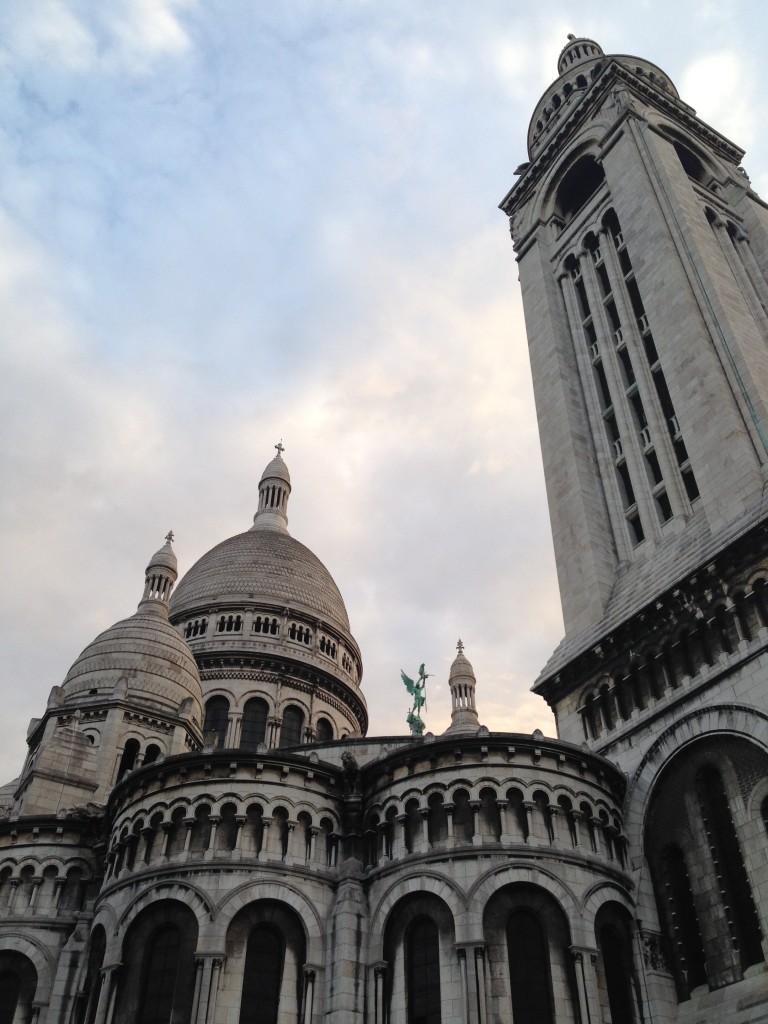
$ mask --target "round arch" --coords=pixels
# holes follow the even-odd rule
[[[127,906],[117,920],[115,926],[115,933],[120,932],[124,933],[143,910],[159,899],[175,900],[191,910],[197,919],[199,932],[201,936],[207,923],[212,917],[212,906],[208,897],[201,888],[190,883],[172,879],[151,883],[149,887],[135,897]]]
[[[212,947],[223,948],[227,932],[235,916],[246,907],[260,901],[269,901],[285,905],[295,912],[302,923],[307,939],[307,961],[320,964],[324,963],[324,931],[322,919],[327,913],[327,906],[320,910],[296,887],[288,883],[271,880],[260,880],[245,883],[226,895],[212,910],[213,925],[209,939]]]
[[[0,953],[7,952],[16,952],[27,958],[33,965],[37,973],[37,985],[34,998],[35,1004],[47,1005],[51,995],[51,989],[55,971],[53,960],[48,949],[35,939],[16,932],[6,932],[0,938]]]
[[[483,916],[486,905],[493,895],[506,886],[522,883],[526,883],[542,889],[558,903],[572,928],[574,943],[580,938],[581,923],[579,919],[581,906],[573,891],[560,880],[555,873],[539,866],[534,868],[526,864],[514,864],[491,869],[478,879],[468,892],[467,899],[469,910],[467,915],[468,935],[472,940],[482,941],[483,929]]]
[[[369,949],[369,958],[374,962],[383,958],[384,936],[387,922],[395,905],[405,897],[417,894],[430,894],[440,899],[445,903],[453,918],[457,942],[464,941],[467,901],[464,893],[453,881],[432,871],[420,871],[394,882],[380,898],[372,910],[371,917]]]
[[[642,850],[644,822],[652,791],[661,772],[672,757],[697,740],[719,733],[737,736],[752,741],[768,753],[768,715],[753,708],[736,704],[722,704],[695,709],[662,732],[643,757],[630,780],[625,800],[627,811],[625,818],[625,833],[631,849]]]

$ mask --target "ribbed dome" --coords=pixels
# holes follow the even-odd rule
[[[279,453],[267,466],[264,471],[261,478],[262,482],[268,479],[280,479],[290,484],[290,475],[286,464]]]
[[[122,682],[125,688],[124,696],[175,711],[185,699],[192,698],[193,716],[201,721],[202,689],[196,662],[188,646],[168,621],[165,606],[158,603],[142,602],[140,609],[132,616],[117,623],[102,633],[84,649],[69,671],[63,683],[64,701],[96,689],[103,693]]]
[[[266,529],[252,529],[222,542],[199,559],[178,584],[171,600],[171,614],[175,621],[186,612],[202,606],[228,602],[241,603],[251,600],[265,601],[308,611],[349,632],[349,621],[342,597],[328,570],[310,550],[285,532]]]

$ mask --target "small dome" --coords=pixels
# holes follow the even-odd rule
[[[452,704],[451,724],[443,735],[460,733],[471,734],[476,734],[480,727],[475,702],[475,693],[476,681],[474,671],[471,664],[464,654],[464,645],[460,639],[457,644],[457,654],[451,666],[449,674],[449,687],[451,692]]]
[[[286,464],[281,456],[281,449],[279,449],[277,454],[266,467],[261,478],[262,482],[268,479],[279,479],[290,484],[290,475]]]
[[[175,622],[196,608],[227,603],[246,604],[252,601],[286,606],[307,612],[349,632],[349,620],[342,596],[328,570],[310,550],[285,532],[268,529],[252,529],[222,542],[200,558],[180,581],[171,600],[171,613]]]
[[[461,649],[452,663],[449,674],[449,682],[457,682],[461,680],[469,680],[473,683],[476,683],[476,679],[472,665]]]
[[[140,609],[132,616],[111,626],[86,647],[69,670],[63,684],[65,703],[96,689],[101,695],[114,691],[127,699],[176,714],[183,701],[192,699],[192,715],[199,723],[202,719],[202,687],[196,663],[190,649],[168,620],[165,606],[158,602],[142,602]]]
[[[164,545],[151,558],[146,571],[148,576],[154,569],[167,569],[177,574],[178,567],[177,558],[171,544],[173,540],[173,533],[171,530],[166,536]]]
[[[578,38],[570,33],[566,45],[561,52],[558,59],[558,74],[562,75],[570,68],[587,60],[591,60],[604,55],[600,46],[591,39],[584,37]]]

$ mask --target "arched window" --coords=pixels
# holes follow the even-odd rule
[[[254,750],[265,741],[268,711],[268,705],[266,701],[260,698],[251,698],[244,705],[241,730],[240,747],[247,750]]]
[[[566,223],[576,214],[599,189],[605,178],[602,166],[591,156],[584,156],[576,162],[564,176],[558,189],[556,205],[558,213]]]
[[[515,1020],[535,1022],[535,1024],[553,1024],[551,981],[547,937],[539,917],[531,910],[525,907],[512,911],[507,922],[507,943],[513,1016]]]
[[[413,921],[406,934],[405,952],[406,964],[407,1020],[408,1024],[440,1024],[441,1014],[439,947],[439,936],[437,924],[430,918],[422,917]]]
[[[27,957],[17,951],[2,951],[0,955],[0,1024],[16,1024],[21,1021],[25,1022],[32,1019],[32,1003],[35,997],[37,984],[37,973],[33,964]]]
[[[316,738],[317,742],[331,742],[333,739],[333,729],[329,720],[325,718],[319,718],[316,725]]]
[[[155,762],[160,755],[161,751],[159,746],[156,744],[150,744],[146,749],[143,764],[149,764]]]
[[[98,997],[101,985],[100,971],[103,963],[106,946],[106,936],[103,926],[97,925],[91,934],[86,976],[85,987],[87,1002],[83,1019],[85,1024],[94,1024],[98,1003]],[[0,1005],[3,1005],[2,994],[0,990]]]
[[[132,770],[136,762],[140,747],[140,742],[136,739],[129,739],[125,743],[117,774],[117,781],[120,781],[126,771]]]
[[[0,974],[0,1024],[14,1024],[20,991],[20,979],[15,973],[3,970]]]
[[[696,782],[699,804],[720,892],[728,909],[727,916],[734,949],[738,948],[742,969],[763,962],[760,925],[741,849],[721,775],[714,765],[706,764],[697,772]]]
[[[259,924],[250,931],[246,951],[239,1024],[277,1024],[279,1002],[284,960],[284,944],[282,936],[276,929],[267,924]]]
[[[179,959],[181,940],[179,929],[174,925],[168,925],[157,929],[151,938],[145,954],[142,1000],[139,1018],[143,1024],[167,1024],[175,1010],[175,999],[179,968]]]
[[[603,990],[602,1003],[607,999],[611,1021],[623,1024],[634,1024],[636,1018],[632,988],[634,970],[632,957],[631,918],[623,906],[609,902],[603,905],[596,915],[595,932],[600,955],[598,966],[598,986]]]
[[[207,743],[219,749],[225,747],[229,715],[229,702],[225,696],[214,696],[209,699],[205,706],[205,717],[203,727],[203,732]]]
[[[115,1004],[114,1024],[189,1024],[192,1010],[195,971],[194,952],[197,943],[198,927],[195,915],[189,907],[174,899],[159,899],[139,915],[128,930],[123,946],[123,967]]]
[[[282,726],[280,736],[280,747],[287,747],[300,745],[302,741],[302,732],[304,717],[302,711],[297,707],[292,705],[287,707],[283,713]]]

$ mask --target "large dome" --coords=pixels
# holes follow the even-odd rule
[[[196,663],[189,647],[170,624],[164,608],[152,607],[150,602],[144,602],[134,615],[111,626],[86,647],[71,667],[63,683],[65,701],[97,691],[114,690],[118,683],[124,683],[126,697],[176,712],[184,700],[191,697],[194,717],[200,722],[202,698],[202,688]]]
[[[242,604],[251,601],[274,603],[305,611],[349,632],[349,620],[341,594],[327,569],[309,549],[285,532],[273,529],[252,529],[222,542],[200,558],[181,580],[171,599],[171,616],[175,621],[197,608],[226,603]]]

